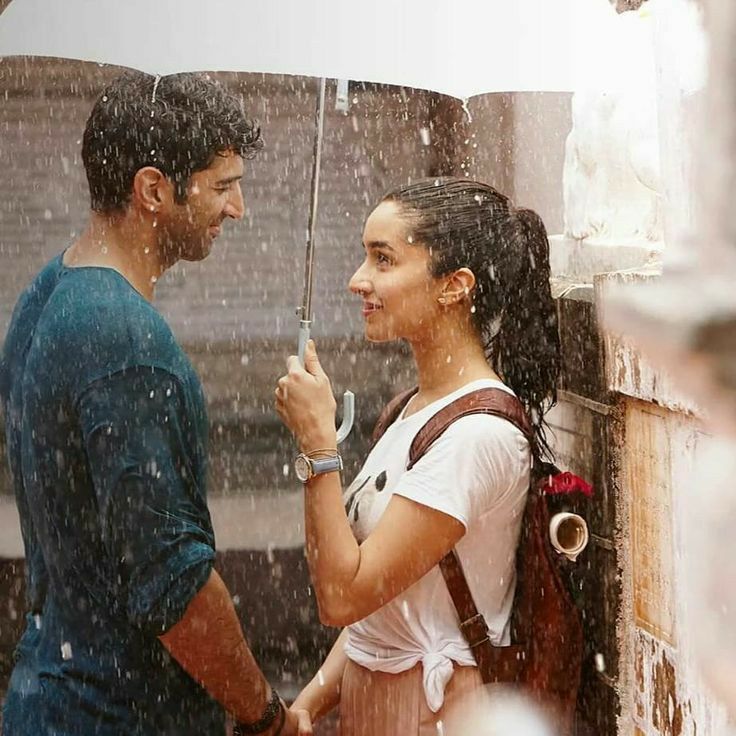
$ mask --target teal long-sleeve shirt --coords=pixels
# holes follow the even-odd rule
[[[28,624],[19,645],[3,713],[3,733],[15,735],[118,734],[223,734],[223,710],[166,652],[157,637],[176,623],[210,574],[215,555],[215,541],[206,501],[207,416],[199,379],[162,317],[118,272],[105,268],[66,268],[58,256],[38,276],[17,303],[0,360],[0,398],[4,408],[9,464],[21,521],[27,568]]]

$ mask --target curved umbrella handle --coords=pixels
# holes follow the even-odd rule
[[[353,428],[355,415],[354,406],[355,408],[355,396],[352,391],[346,390],[343,395],[343,419],[337,431],[337,443],[340,444],[347,438]]]
[[[346,390],[343,395],[343,404],[342,421],[337,431],[337,443],[340,444],[348,437],[354,425],[355,413],[355,396],[353,392]],[[306,346],[310,338],[310,333],[311,321],[301,319],[300,322],[298,338],[298,355],[300,363],[304,366],[304,361]]]

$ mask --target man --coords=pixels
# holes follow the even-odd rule
[[[296,734],[298,716],[286,710],[261,673],[245,641],[228,592],[214,568],[214,538],[205,496],[207,419],[199,378],[151,302],[159,276],[179,260],[198,261],[207,256],[226,218],[240,219],[245,211],[240,185],[244,160],[260,148],[260,130],[245,118],[240,101],[211,80],[188,74],[159,78],[132,72],[114,81],[97,101],[85,128],[82,153],[91,195],[90,223],[78,240],[43,269],[17,303],[0,363],[0,394],[5,410],[10,468],[20,514],[27,564],[29,622],[18,647],[3,716],[4,734],[16,736],[56,734],[139,735],[224,733],[226,711],[237,721],[236,733]],[[305,720],[299,733],[312,733]]]

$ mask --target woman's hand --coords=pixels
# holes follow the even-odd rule
[[[319,449],[336,449],[335,413],[336,405],[329,379],[320,365],[313,340],[309,340],[305,353],[305,364],[302,368],[297,356],[290,356],[287,361],[287,374],[279,379],[275,393],[276,399],[276,409],[282,420],[292,433],[302,451],[307,452]]]
[[[297,736],[313,736],[313,728],[309,712],[305,709],[295,708],[292,705],[291,711],[296,716],[297,724]]]

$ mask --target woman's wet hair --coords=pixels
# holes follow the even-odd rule
[[[539,458],[552,456],[546,437],[544,414],[556,401],[556,387],[560,364],[560,348],[556,308],[550,289],[549,243],[545,227],[540,217],[532,210],[515,208],[509,199],[489,185],[464,179],[446,177],[419,181],[390,190],[383,199],[397,204],[407,221],[413,242],[429,249],[431,274],[438,277],[466,267],[473,271],[477,282],[472,294],[472,316],[491,366],[522,401],[533,423],[536,443],[534,453]]]
[[[106,214],[124,210],[130,200],[135,173],[146,165],[155,167],[174,183],[176,200],[181,204],[186,201],[187,185],[192,174],[209,167],[217,155],[232,151],[246,158],[252,157],[262,146],[259,127],[245,116],[242,100],[215,81],[199,74],[186,73],[157,77],[140,72],[129,72],[114,80],[102,93],[95,104],[87,122],[83,138],[82,155],[89,185],[92,210]]]

